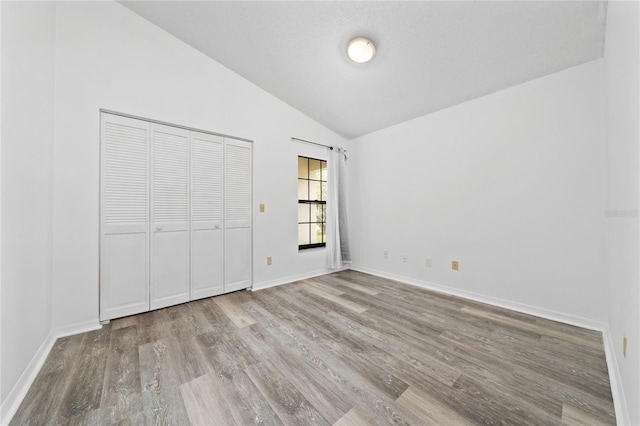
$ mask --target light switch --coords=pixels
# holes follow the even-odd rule
[[[262,213],[266,212],[265,211],[265,206],[262,202],[259,206],[259,211]]]

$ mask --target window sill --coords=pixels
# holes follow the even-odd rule
[[[312,252],[326,249],[326,244],[322,244],[322,245],[308,247],[302,248],[299,247],[298,250],[299,253]]]

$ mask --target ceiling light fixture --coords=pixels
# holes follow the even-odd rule
[[[376,50],[374,45],[372,41],[366,38],[362,37],[358,37],[353,39],[348,43],[347,50],[347,54],[351,60],[357,63],[365,63],[369,61],[374,57]]]

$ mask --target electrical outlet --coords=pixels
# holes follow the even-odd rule
[[[272,259],[271,257],[267,257],[266,262],[267,260],[267,264],[268,266],[272,265]]]
[[[628,340],[626,335],[624,335],[623,338],[623,355],[626,359],[627,348]]]
[[[455,271],[459,270],[459,262],[454,260],[453,262],[452,260],[452,270],[457,270]]]
[[[383,253],[383,257],[386,259],[388,259],[388,252],[386,249]]]
[[[432,267],[432,259],[430,258],[425,258],[425,266],[428,267]]]
[[[265,206],[262,202],[259,206],[259,211],[260,213],[264,213],[265,211]]]
[[[408,263],[408,254],[407,256],[406,254],[402,256],[402,259],[403,263]]]

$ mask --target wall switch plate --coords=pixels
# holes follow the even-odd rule
[[[265,211],[265,206],[262,202],[259,206],[259,211],[262,213],[266,212]]]
[[[459,270],[459,262],[454,260],[453,262],[452,260],[452,270],[457,270],[455,271]]]
[[[388,252],[386,249],[383,253],[383,257],[386,259],[388,259]]]
[[[428,267],[432,267],[432,259],[430,258],[425,258],[425,266]]]
[[[267,264],[268,266],[272,265],[272,259],[271,257],[267,257]]]
[[[404,254],[406,255],[403,255],[402,259],[403,263],[408,263],[408,255]]]
[[[623,356],[626,358],[627,347],[628,341],[626,334],[624,337],[623,335]]]

